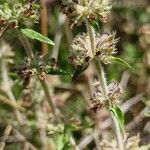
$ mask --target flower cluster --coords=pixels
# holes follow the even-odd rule
[[[108,17],[110,10],[112,6],[110,0],[60,0],[60,10],[67,15],[70,20],[71,18],[71,23],[72,25],[82,23],[85,19],[85,18],[89,20],[90,21],[95,20],[99,20],[105,23],[106,22],[108,21]]]
[[[37,4],[36,6],[33,2],[26,4],[24,4],[20,2],[17,0],[14,0],[10,1],[6,1],[5,3],[1,3],[0,6],[0,30],[2,30],[6,25],[10,25],[11,27],[16,28],[18,26],[18,22],[23,22],[27,20],[28,19],[37,20],[37,15],[36,15],[38,11],[38,9]]]
[[[92,109],[95,113],[96,112],[103,107],[109,107],[109,102],[113,103],[117,102],[118,97],[120,96],[123,91],[121,86],[117,82],[113,81],[107,86],[108,89],[107,98],[104,94],[102,90],[102,89],[101,85],[99,81],[96,81],[94,84],[94,91],[92,100],[92,104],[91,111]]]
[[[71,51],[71,57],[70,57],[73,62],[76,66],[83,64],[87,58],[88,58],[92,59],[94,56],[91,50],[91,45],[89,35],[84,33],[85,34],[80,34],[75,37],[72,43],[70,53]]]
[[[71,52],[71,56],[72,60],[75,65],[81,65],[88,57],[88,60],[93,59],[95,57],[97,57],[102,63],[107,64],[111,62],[110,60],[111,56],[110,58],[111,55],[116,53],[116,49],[115,47],[118,40],[119,39],[115,39],[115,33],[103,33],[102,35],[98,34],[95,34],[95,49],[93,50],[91,50],[91,44],[89,35],[84,33],[85,34],[80,34],[76,36],[72,43],[71,48],[72,46]]]

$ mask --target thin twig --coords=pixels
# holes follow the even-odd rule
[[[16,109],[18,109],[22,111],[26,110],[21,106],[18,104],[16,103],[18,102],[15,102],[4,97],[5,96],[0,95],[0,102],[2,102],[11,106]]]
[[[99,81],[100,81],[103,93],[106,99],[108,99],[107,96],[108,92],[107,83],[105,75],[103,66],[101,64],[98,60],[94,60],[95,66],[98,73]]]
[[[58,25],[57,29],[58,27],[55,37],[55,43],[54,41],[55,44],[54,49],[53,49],[51,57],[55,59],[57,63],[58,53],[59,55],[59,49],[62,36],[62,33],[61,28],[64,23],[66,17],[64,17],[66,16],[60,13],[59,16],[58,21]]]
[[[129,131],[131,131],[134,127],[135,129],[136,124],[138,126],[141,121],[145,118],[144,113],[148,112],[149,110],[150,112],[150,108],[148,106],[144,108],[133,120],[134,121],[132,121],[126,125],[126,130]]]
[[[72,146],[73,150],[80,150],[80,149],[76,143],[75,142],[74,138],[71,136],[70,137],[70,142]]]
[[[4,28],[0,33],[0,39],[3,37],[6,32],[10,27],[10,24],[7,24]]]
[[[5,91],[9,99],[13,101],[13,104],[14,102],[17,106],[17,103],[15,99],[15,97],[12,92],[11,90],[10,81],[9,77],[8,76],[7,65],[4,59],[1,64],[2,73],[2,77],[5,87]],[[17,119],[20,124],[24,124],[24,121],[22,115],[18,109],[14,109],[15,113]]]
[[[97,126],[96,126],[94,130],[94,131],[93,135],[96,146],[96,149],[99,150],[100,149],[99,145],[100,143],[99,134],[99,130]]]
[[[4,141],[3,140],[0,144],[0,150],[4,150],[6,142],[5,144],[6,139],[7,140],[12,129],[12,126],[8,125],[5,130],[4,133],[4,137],[3,135]]]
[[[39,131],[40,139],[42,146],[42,150],[47,150],[48,139],[46,135],[46,130],[45,129],[47,122],[46,116],[47,117],[45,113],[43,111],[40,105],[38,104],[36,104],[36,113],[38,125],[37,124]]]
[[[71,44],[73,39],[73,34],[69,26],[69,21],[67,17],[66,17],[64,25],[65,33],[67,38],[69,49],[71,48]]]
[[[93,135],[93,133],[90,134],[84,137],[83,138],[79,144],[78,145],[78,146],[81,150],[85,148],[88,144],[92,142],[94,138]]]
[[[45,94],[47,98],[47,100],[52,109],[54,115],[56,120],[59,121],[60,119],[59,114],[58,116],[58,111],[53,101],[49,92],[49,90],[45,81],[46,80],[41,80],[39,79],[42,86]]]
[[[56,106],[55,105],[55,104],[52,99],[50,94],[49,91],[48,87],[45,81],[46,80],[40,80],[39,78],[39,80],[44,91],[45,95],[47,98],[48,102],[51,107],[56,120],[58,122],[62,121],[63,122],[59,114],[59,112]],[[27,38],[22,35],[21,34],[20,32],[20,37],[22,44],[23,44],[25,49],[26,49],[27,53],[31,60],[33,60],[35,64],[38,64],[37,60],[36,60],[32,50],[30,44],[27,39]],[[72,137],[72,142],[73,140],[75,144],[75,141]],[[27,44],[27,48],[26,46]]]
[[[28,143],[26,142],[24,142],[23,149],[24,150],[30,150],[30,147]]]
[[[45,35],[43,36],[48,36],[48,22],[47,9],[46,0],[40,0],[40,7],[41,5],[40,10],[40,24],[41,34]],[[48,52],[48,44],[44,43],[43,42],[41,48],[42,46],[42,55],[46,55]]]
[[[37,148],[28,141],[27,140],[19,131],[13,128],[13,132],[15,135],[15,136],[19,137],[17,138],[24,142],[26,142],[26,144],[28,144],[31,150],[37,150]]]
[[[56,107],[52,99],[50,94],[46,83],[45,80],[41,80],[38,78],[43,88],[45,95],[47,98],[47,100],[49,104],[52,109],[54,116],[55,114],[56,119],[60,118],[58,117],[60,116],[58,116],[56,111],[57,111]],[[30,59],[33,60],[34,63],[37,64],[38,64],[37,60],[35,58],[34,54],[32,50],[29,42],[28,39],[24,36],[18,31],[19,33],[19,35],[21,42],[23,45]]]

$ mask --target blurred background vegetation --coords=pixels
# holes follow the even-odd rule
[[[10,27],[0,40],[0,102],[0,144],[4,145],[6,150],[36,149],[51,150],[56,149],[61,150],[76,149],[77,145],[81,149],[89,150],[96,149],[102,140],[111,141],[114,136],[113,128],[109,114],[104,108],[96,113],[90,112],[91,85],[96,74],[95,69],[91,63],[87,70],[77,77],[76,81],[72,81],[72,75],[76,68],[69,62],[70,50],[70,45],[72,40],[78,33],[86,31],[84,24],[77,26],[72,29],[69,28],[68,19],[60,12],[57,0],[47,0],[42,2],[37,0],[33,3],[37,4],[39,20],[35,18],[24,22],[21,19],[18,23],[19,28],[30,28],[49,37],[55,44],[55,46],[47,45],[34,40],[29,40],[36,58],[42,66],[46,61],[51,63],[54,57],[58,68],[64,70],[64,74],[58,73],[58,75],[46,75],[47,84],[53,100],[60,111],[65,124],[56,124],[52,111],[48,104],[40,83],[35,76],[31,76],[29,81],[15,72],[16,68],[21,70],[26,67],[29,62],[25,49],[21,42],[18,32],[18,28]],[[123,59],[130,64],[132,68],[128,68],[118,62],[105,66],[108,81],[113,80],[120,82],[124,90],[119,102],[125,114],[125,118],[126,132],[133,136],[139,136],[139,145],[150,145],[150,121],[149,123],[150,111],[150,0],[113,0],[113,8],[108,23],[104,24],[100,22],[93,24],[94,28],[100,32],[104,32],[115,31],[119,41],[117,45],[118,52],[117,56]],[[18,112],[21,117],[21,123],[17,120]],[[0,5],[4,4],[7,0],[0,0]],[[70,146],[70,139],[74,140],[72,141]],[[25,4],[30,3],[27,0]],[[2,27],[1,32],[4,31]],[[10,130],[9,134],[6,133]]]

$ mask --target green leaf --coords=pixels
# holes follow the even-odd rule
[[[44,36],[41,34],[31,29],[25,28],[26,29],[21,29],[21,32],[26,36],[31,39],[34,39],[39,41],[42,42],[52,45],[54,45],[54,44],[48,37]]]
[[[124,134],[124,114],[120,108],[118,107],[120,106],[114,105],[109,109],[113,112],[113,114],[116,118],[119,124],[120,128]]]
[[[100,32],[100,27],[98,22],[96,21],[92,21],[91,24],[96,31],[99,32]]]
[[[58,68],[46,67],[45,70],[46,74],[55,75],[68,75],[71,74],[66,71]]]
[[[121,64],[122,64],[127,67],[131,69],[133,67],[129,66],[131,65],[129,64],[124,60],[118,57],[115,57],[111,56],[111,60],[114,62]]]
[[[60,150],[70,150],[70,138],[69,134],[65,133],[57,135],[56,140],[56,146],[57,148],[55,149]]]

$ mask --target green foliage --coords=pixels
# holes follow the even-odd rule
[[[115,104],[109,109],[111,110],[113,114],[116,118],[119,124],[121,130],[124,134],[124,114],[120,108],[120,107]]]
[[[58,134],[56,137],[56,149],[59,150],[70,150],[71,149],[70,144],[70,135],[68,133],[64,133],[62,134]]]
[[[124,60],[118,57],[116,57],[110,56],[110,57],[112,61],[112,62],[121,64],[125,66],[130,69],[132,68],[129,63],[128,63]]]
[[[8,103],[4,102],[0,98],[0,112],[1,122],[0,133],[2,137],[5,133],[4,131],[9,124],[27,139],[26,143],[30,143],[37,149],[43,149],[45,145],[45,139],[51,138],[50,146],[54,144],[57,150],[69,150],[74,149],[70,143],[70,136],[79,144],[85,138],[92,134],[95,127],[95,123],[102,121],[110,117],[106,109],[102,107],[98,100],[102,101],[102,96],[101,84],[92,81],[99,76],[93,66],[92,61],[85,61],[75,68],[68,60],[71,50],[71,42],[76,35],[89,32],[87,31],[84,18],[87,18],[90,24],[95,30],[95,34],[99,36],[94,40],[100,42],[96,47],[102,46],[99,52],[92,56],[100,57],[105,47],[110,46],[106,51],[105,59],[107,55],[114,47],[119,50],[117,54],[108,57],[109,62],[103,65],[106,77],[109,94],[108,95],[111,99],[113,104],[110,110],[113,116],[117,121],[121,131],[124,132],[124,122],[129,123],[134,122],[134,117],[139,115],[143,108],[149,107],[149,75],[150,71],[149,66],[149,33],[150,13],[149,6],[150,2],[147,0],[141,2],[136,0],[123,2],[114,0],[115,5],[113,5],[114,9],[113,13],[109,17],[101,15],[98,11],[97,17],[100,14],[100,21],[90,10],[93,12],[94,3],[102,0],[91,1],[91,8],[83,6],[78,7],[84,1],[78,0],[77,8],[73,6],[72,0],[66,0],[72,5],[60,5],[68,17],[73,17],[63,23],[61,19],[62,14],[58,8],[59,4],[48,2],[49,7],[47,7],[49,20],[48,25],[48,33],[49,37],[57,37],[57,33],[61,35],[61,41],[55,42],[58,52],[57,64],[53,65],[52,56],[52,45],[54,45],[52,40],[40,34],[41,25],[37,21],[40,14],[38,10],[41,7],[39,1],[21,0],[0,0],[0,33],[4,31],[7,24],[9,27],[0,40],[7,41],[3,48],[0,42],[0,49],[5,53],[0,53],[0,67],[2,62],[6,63],[9,78],[10,90],[9,92],[3,78],[3,73],[0,69],[0,83],[1,85],[0,94],[11,102],[13,94],[18,105],[23,107],[25,111],[19,110],[26,123],[22,125],[16,116],[16,110]],[[128,82],[127,88],[120,98],[124,101],[120,104],[128,103],[127,99],[133,97],[139,93],[143,93],[142,99],[145,105],[141,101],[129,108],[124,121],[124,115],[119,106],[115,104],[120,89],[119,86],[110,86],[111,80],[120,81],[120,78],[124,86]],[[139,138],[141,144],[146,142],[147,136],[150,132],[145,125],[150,117],[150,112],[148,109],[142,116],[143,121],[134,124],[136,130],[132,129],[129,131],[137,132],[141,132],[143,136]],[[56,117],[52,114],[52,110],[46,101],[48,99],[45,94],[40,83],[37,79],[39,77],[44,77],[50,95],[60,114],[61,121],[57,122]],[[18,36],[18,26],[23,35],[28,38],[33,39],[29,43],[35,57],[37,64],[29,60],[25,45],[23,45]],[[22,149],[24,143],[14,142],[5,144],[5,149],[17,150]],[[98,136],[104,135],[98,144],[101,145],[101,141],[105,135],[110,139],[112,131],[107,129],[113,129],[113,124],[104,130],[102,129]],[[10,47],[10,51],[15,53],[12,64],[7,63],[5,55],[10,52],[4,50]],[[44,56],[41,53],[41,42],[49,44],[48,54]],[[73,82],[71,80],[76,80],[89,66],[89,70],[90,78],[83,78]],[[119,40],[114,40],[114,45],[110,42],[114,37],[106,38],[114,29]],[[87,47],[91,51],[91,42],[84,44],[87,39],[84,39],[80,45],[82,51]],[[95,141],[94,140],[83,149],[90,150],[95,148]],[[45,138],[40,135],[41,129],[44,130],[50,123],[49,130],[45,130]],[[98,108],[96,113],[90,111],[92,107]],[[105,25],[101,22],[104,18],[104,21],[111,20]],[[94,102],[93,95],[100,98]],[[76,16],[76,8],[78,9],[79,20]],[[11,131],[10,136],[15,137],[14,131]],[[142,133],[141,126],[144,126],[144,134]],[[140,148],[149,149],[149,146],[144,146]],[[26,78],[30,79],[28,83],[24,82]],[[71,23],[75,23],[71,30],[70,29]],[[88,5],[90,0],[85,0]],[[78,44],[78,40],[75,44],[75,48]],[[83,56],[88,51],[84,51]],[[58,124],[63,124],[63,129],[60,125]],[[112,144],[110,140],[106,142]],[[132,145],[131,140],[128,144]],[[51,75],[60,75],[55,77]],[[137,143],[134,139],[133,143]],[[101,3],[97,5],[102,6]]]
[[[21,32],[26,36],[31,39],[37,40],[41,42],[48,43],[46,44],[54,45],[54,44],[48,37],[44,36],[41,34],[31,29],[27,28],[23,29],[21,29]]]
[[[141,57],[138,51],[134,45],[135,44],[126,43],[122,46],[124,47],[124,51],[123,56],[126,61],[130,63],[134,63],[136,61]]]

